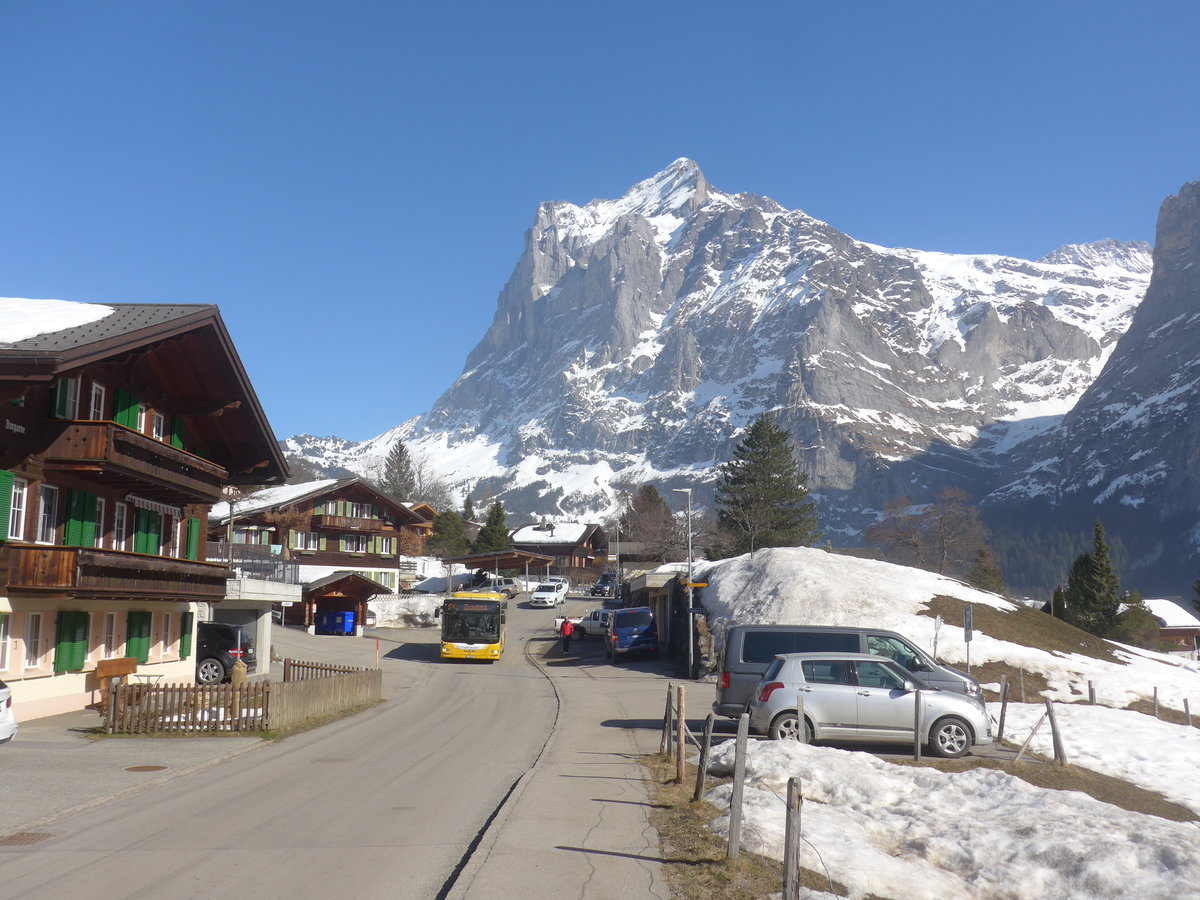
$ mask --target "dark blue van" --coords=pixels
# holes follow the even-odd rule
[[[611,617],[609,626],[605,634],[606,655],[612,657],[614,662],[629,654],[644,653],[650,655],[658,655],[659,647],[657,626],[652,612],[649,607],[634,607],[614,610]]]

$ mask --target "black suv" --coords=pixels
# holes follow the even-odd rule
[[[615,573],[603,573],[600,577],[598,581],[593,584],[590,590],[590,596],[612,597],[615,589],[616,581]]]
[[[245,634],[241,626],[212,622],[203,622],[197,624],[197,654],[196,679],[199,684],[215,684],[230,680],[234,661],[240,658],[250,671],[255,667],[256,659],[254,644]]]

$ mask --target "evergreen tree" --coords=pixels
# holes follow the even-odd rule
[[[506,550],[511,546],[506,522],[506,515],[501,501],[495,501],[489,510],[486,522],[480,530],[471,548],[472,553],[482,553]]]
[[[619,533],[621,541],[638,543],[644,545],[639,551],[647,557],[661,562],[681,558],[686,551],[686,538],[679,523],[656,487],[651,484],[643,484],[631,495],[625,493],[617,522],[608,528],[610,532]]]
[[[450,510],[436,515],[433,520],[432,533],[425,543],[426,553],[443,558],[449,558],[467,555],[470,551],[470,543],[466,535],[462,518],[454,511]]]
[[[1062,585],[1057,585],[1053,593],[1051,603],[1051,612],[1054,617],[1063,620],[1067,619],[1065,592]]]
[[[470,522],[474,520],[476,516],[474,505],[469,493],[465,493],[464,498],[462,514],[462,518],[464,522]]]
[[[966,581],[974,587],[999,594],[1004,593],[1004,584],[998,561],[994,552],[990,547],[985,544],[977,547],[970,568],[966,574]]]
[[[811,545],[821,537],[815,503],[809,499],[806,473],[800,472],[793,454],[789,435],[777,425],[773,418],[765,414],[756,419],[734,451],[734,458],[720,467],[716,495],[719,527],[731,534],[733,553],[743,553],[766,547]]]
[[[403,441],[397,440],[391,448],[385,462],[379,486],[380,491],[399,503],[416,500],[415,492],[417,479],[411,457]]]
[[[1117,624],[1120,603],[1119,590],[1119,578],[1112,564],[1103,526],[1098,519],[1093,528],[1093,548],[1091,552],[1080,555],[1073,563],[1066,587],[1065,598],[1068,620],[1082,629],[1098,636],[1104,637],[1111,633]]]

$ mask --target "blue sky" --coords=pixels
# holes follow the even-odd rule
[[[181,0],[35,3],[0,2],[0,295],[102,302],[216,302],[279,436],[305,432],[365,440],[428,408],[460,372],[467,353],[485,333],[539,201],[614,197],[682,155],[695,159],[717,189],[765,194],[868,242],[925,249],[1037,257],[1065,243],[1106,238],[1152,240],[1158,205],[1185,182],[1199,178],[1200,3],[787,3],[641,2],[512,4]]]

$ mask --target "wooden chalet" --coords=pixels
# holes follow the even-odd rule
[[[431,516],[425,516],[423,507],[397,502],[359,478],[314,481],[265,489],[242,499],[215,506],[209,520],[209,542],[264,545],[273,552],[298,563],[301,583],[310,585],[335,573],[356,574],[394,593],[416,571],[412,557],[422,555],[424,542],[432,527]],[[307,595],[305,605],[285,610],[285,622],[313,627],[320,609],[316,596]],[[225,553],[218,546],[213,555],[220,558]]]
[[[608,537],[599,525],[580,523],[543,523],[520,527],[510,533],[510,541],[513,548],[552,557],[554,561],[553,566],[558,573],[575,575],[596,574],[606,566],[608,557]]]
[[[97,696],[96,666],[105,659],[135,659],[137,672],[178,681],[194,681],[193,644],[197,604],[219,602],[225,595],[228,568],[203,560],[208,511],[227,485],[258,485],[285,480],[286,463],[215,305],[92,304],[6,299],[0,312],[0,405],[4,437],[0,445],[0,677],[11,685],[18,718],[32,718],[82,708]]]

